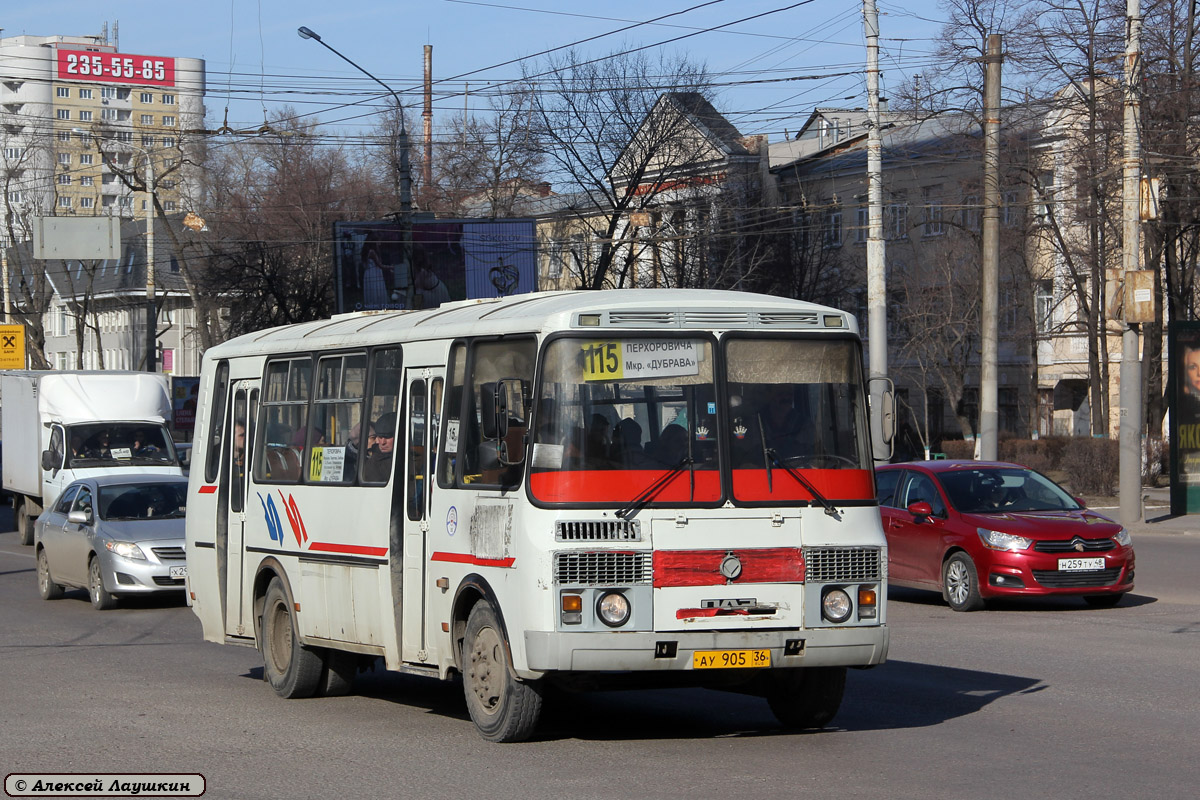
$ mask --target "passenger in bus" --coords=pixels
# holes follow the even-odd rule
[[[312,426],[308,429],[302,428],[296,431],[293,435],[291,441],[292,446],[303,450],[307,442],[306,438],[309,430],[312,434],[312,446],[321,446],[325,444],[325,434],[324,430],[317,426]]]
[[[664,427],[652,454],[656,460],[665,466],[672,467],[679,465],[688,454],[688,432],[683,426],[676,423],[671,423]]]
[[[233,453],[233,458],[234,472],[240,482],[243,479],[245,474],[245,440],[246,426],[244,420],[239,419],[234,422]]]
[[[611,459],[619,468],[632,469],[646,469],[649,465],[650,459],[644,451],[641,440],[642,436],[642,427],[635,419],[627,418],[619,421],[614,432],[611,449]]]
[[[815,433],[811,421],[803,417],[794,406],[792,386],[777,384],[768,387],[764,404],[757,414],[756,423],[761,424],[761,434],[765,439],[765,446],[773,450],[782,459],[814,454]],[[760,432],[752,429],[750,433],[755,436]]]
[[[585,469],[604,469],[609,468],[613,465],[610,458],[611,438],[611,423],[603,414],[594,413],[588,427],[584,449]]]
[[[375,437],[374,445],[369,448],[365,456],[363,471],[363,477],[364,481],[375,483],[384,483],[390,478],[396,431],[396,413],[389,412],[380,416],[374,423]]]
[[[352,476],[356,473],[361,453],[360,448],[370,449],[375,443],[376,439],[374,426],[368,423],[365,443],[360,441],[362,432],[362,422],[354,425],[349,431],[346,446],[345,464],[344,471],[347,476]]]

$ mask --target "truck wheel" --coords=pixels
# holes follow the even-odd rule
[[[311,697],[318,689],[324,665],[320,653],[301,644],[296,628],[293,610],[282,582],[279,578],[274,578],[267,589],[262,622],[262,648],[264,659],[264,676],[278,695],[287,699]]]
[[[39,593],[43,600],[53,600],[63,597],[63,587],[54,581],[49,569],[48,559],[44,549],[40,549],[37,555],[37,574]]]
[[[21,544],[28,546],[33,545],[34,541],[34,521],[27,516],[26,511],[27,505],[24,500],[14,501],[14,520]]]
[[[469,713],[480,734],[487,740],[495,742],[515,742],[527,740],[536,728],[542,708],[542,687],[540,683],[521,681],[509,670],[504,637],[494,611],[487,602],[478,602],[469,614],[465,634],[462,658],[464,692]]]
[[[98,558],[94,557],[89,562],[89,594],[93,607],[98,610],[107,610],[115,607],[117,603],[116,597],[104,588],[100,565]]]
[[[800,669],[791,669],[770,675],[770,681],[766,696],[770,709],[784,727],[795,729],[816,729],[823,728],[834,719],[840,707],[844,691],[846,676],[846,667],[812,667]]]

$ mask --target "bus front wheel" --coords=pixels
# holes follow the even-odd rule
[[[813,667],[788,670],[773,674],[766,695],[770,709],[779,721],[787,728],[802,729],[816,729],[825,727],[837,714],[843,697],[846,677],[846,667]]]
[[[463,647],[463,679],[465,698],[472,721],[485,739],[496,742],[515,742],[527,740],[537,726],[542,706],[542,686],[538,683],[520,681],[509,668],[503,634],[493,609],[484,601],[473,606],[468,618]]]
[[[321,680],[324,663],[319,653],[301,644],[297,633],[293,611],[283,584],[279,578],[274,578],[268,587],[265,599],[262,623],[262,648],[264,659],[264,675],[276,693],[285,699],[311,697],[316,691]]]

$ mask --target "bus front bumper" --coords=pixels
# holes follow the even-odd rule
[[[870,666],[885,662],[889,641],[887,625],[875,626],[800,630],[683,632],[583,632],[577,633],[526,631],[524,635],[527,670],[516,670],[524,678],[535,678],[546,672],[559,671],[594,672],[625,671],[677,671],[693,669],[693,655],[696,651],[770,649],[772,668],[791,668],[833,666]]]

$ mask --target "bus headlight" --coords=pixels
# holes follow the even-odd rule
[[[597,615],[604,624],[610,627],[618,627],[626,623],[629,619],[631,611],[630,603],[624,594],[615,591],[608,592],[601,596],[597,604]]]
[[[852,613],[853,605],[850,597],[843,589],[828,589],[822,597],[822,614],[825,619],[834,623],[841,623],[846,621]]]

